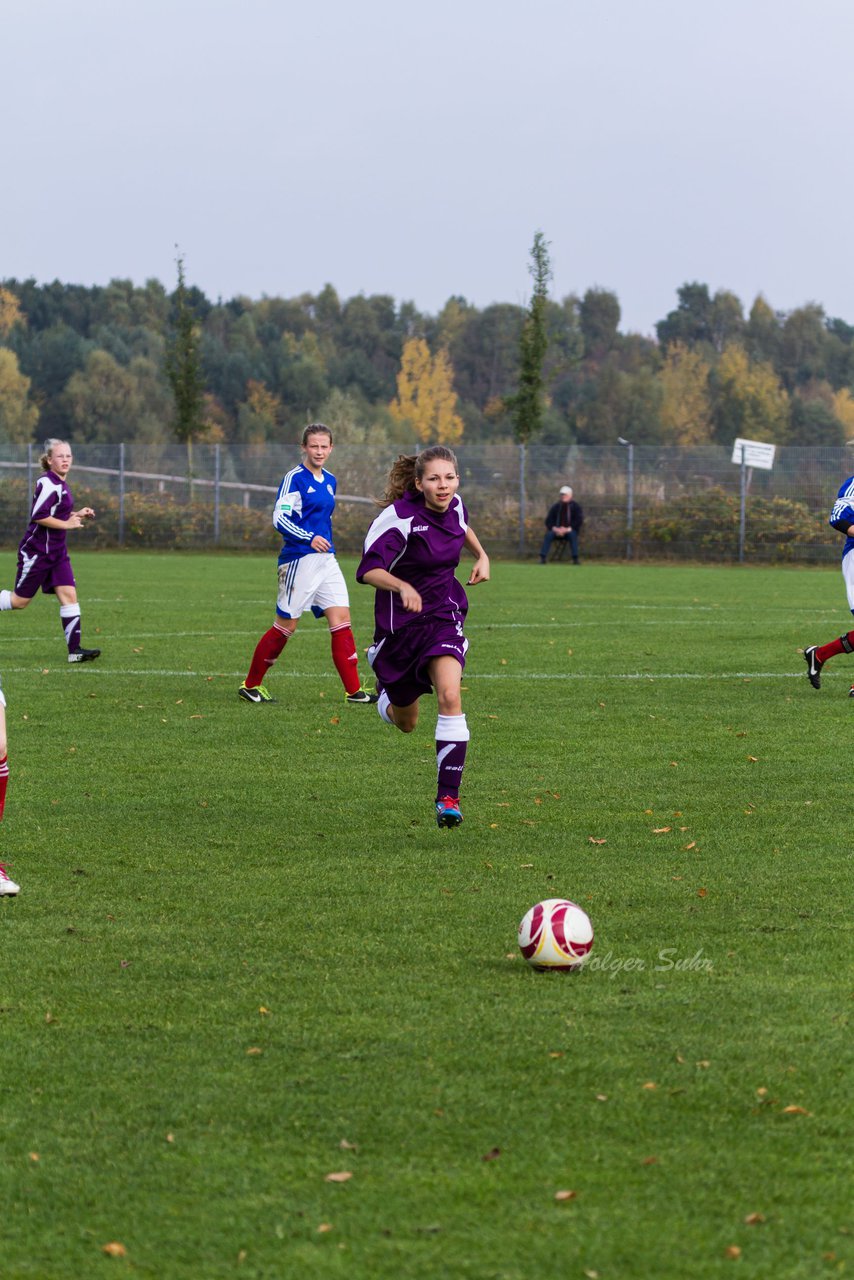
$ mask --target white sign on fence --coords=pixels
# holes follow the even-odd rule
[[[739,438],[735,439],[731,462],[740,465],[744,461],[745,466],[769,470],[773,470],[776,446],[774,444]]]

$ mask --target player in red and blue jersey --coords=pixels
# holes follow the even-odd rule
[[[854,535],[854,476],[847,479],[840,488],[829,517],[829,524],[845,537],[842,555],[842,571],[849,607],[854,615]],[[831,658],[839,654],[854,652],[854,629],[822,646],[810,645],[803,650],[809,681],[814,688],[820,688],[822,667]],[[849,696],[854,697],[854,684],[849,691]]]
[[[58,439],[47,439],[40,462],[44,473],[36,483],[29,526],[19,546],[17,572],[14,589],[0,591],[0,611],[25,608],[39,591],[56,595],[70,663],[92,661],[100,656],[100,649],[84,649],[81,644],[81,611],[77,596],[76,583],[66,545],[66,532],[80,528],[96,516],[91,506],[73,510],[73,498],[66,481],[73,459],[69,443]]]
[[[256,645],[248,674],[237,692],[242,699],[257,704],[275,702],[262,682],[296,629],[300,616],[309,608],[317,618],[325,616],[329,626],[333,661],[345,689],[345,701],[352,704],[372,704],[377,697],[362,688],[358,671],[358,658],[351,625],[348,590],[334,552],[332,525],[337,480],[324,466],[333,448],[332,432],[326,425],[317,423],[306,426],[302,438],[303,462],[286,474],[281,482],[273,511],[273,523],[283,540],[278,559],[278,594],[275,620]]]
[[[376,517],[367,534],[356,580],[376,588],[374,642],[368,653],[377,680],[381,719],[406,733],[414,731],[418,718],[420,696],[435,689],[438,703],[436,734],[437,772],[436,820],[440,827],[455,827],[462,822],[459,793],[470,734],[461,704],[461,681],[468,645],[463,629],[468,606],[467,596],[455,573],[464,547],[476,557],[467,585],[489,580],[489,559],[469,524],[467,512],[457,491],[460,483],[456,456],[445,446],[433,446],[414,456],[401,456],[389,474],[385,509]]]

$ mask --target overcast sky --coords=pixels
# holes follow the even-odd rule
[[[621,300],[623,329],[651,333],[687,280],[733,290],[748,307],[759,292],[781,311],[812,301],[854,324],[854,258],[851,251],[854,4],[849,0],[432,0],[419,4],[373,0],[0,0],[4,174],[0,213],[0,276],[100,285],[115,277],[174,285],[176,243],[184,254],[187,278],[212,299],[317,292],[329,281],[341,295],[385,293],[434,314],[452,294],[483,306],[495,301],[527,302],[529,248],[537,229],[550,241],[556,298],[594,286],[612,289]]]

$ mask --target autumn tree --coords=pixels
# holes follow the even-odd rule
[[[17,356],[13,351],[0,347],[0,438],[13,443],[25,443],[31,440],[39,415],[39,409],[29,401],[30,379],[20,372]]]
[[[739,345],[731,345],[724,349],[713,378],[717,439],[726,444],[739,437],[760,441],[784,442],[788,433],[790,410],[788,395],[782,386],[772,365],[766,362],[751,362],[744,348]]]
[[[404,344],[397,381],[397,394],[390,406],[390,412],[395,421],[408,423],[419,441],[454,445],[462,438],[463,422],[457,411],[457,396],[453,386],[453,369],[447,350],[443,347],[432,357],[426,340],[412,337]]]
[[[698,445],[710,443],[713,423],[712,406],[709,391],[709,379],[710,367],[698,351],[689,349],[684,343],[677,341],[668,346],[659,376],[662,392],[660,415],[663,440],[681,445]]]
[[[19,299],[16,295],[4,287],[0,287],[0,340],[5,340],[15,325],[23,320]]]
[[[520,365],[517,392],[506,401],[513,417],[515,436],[520,443],[525,443],[541,428],[544,404],[543,368],[548,342],[546,323],[546,307],[549,282],[552,274],[548,246],[542,232],[537,231],[530,252],[529,270],[534,282],[534,289],[522,330],[519,347]]]

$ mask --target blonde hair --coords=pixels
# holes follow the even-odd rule
[[[44,471],[50,470],[50,457],[55,447],[59,445],[65,445],[70,447],[68,441],[58,438],[49,438],[44,441],[44,451],[40,458],[40,465]]]
[[[399,455],[389,472],[383,502],[387,506],[402,497],[407,493],[417,494],[416,480],[421,480],[429,462],[436,460],[448,461],[453,464],[456,473],[459,469],[456,456],[447,446],[437,445],[428,448],[415,455]]]

